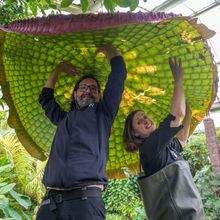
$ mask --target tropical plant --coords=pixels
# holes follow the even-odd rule
[[[4,68],[0,69],[0,74],[4,97],[10,109],[9,123],[15,130],[24,147],[35,157],[42,160],[46,160],[46,155],[49,151],[56,127],[46,117],[38,101],[39,94],[46,80],[57,64],[68,59],[82,75],[93,72],[100,82],[103,90],[111,67],[102,54],[95,55],[95,51],[104,44],[112,44],[121,51],[127,66],[128,75],[126,80],[124,93],[119,110],[114,122],[109,143],[109,159],[106,170],[109,176],[113,177],[122,174],[121,167],[125,166],[131,169],[136,167],[138,163],[138,154],[130,154],[125,151],[122,142],[122,130],[125,118],[130,110],[140,108],[147,112],[157,124],[168,114],[171,96],[173,92],[172,75],[167,61],[169,56],[176,56],[181,52],[182,61],[185,69],[184,83],[186,92],[186,96],[193,111],[192,129],[202,120],[215,94],[212,89],[216,76],[216,72],[212,64],[212,55],[200,36],[201,27],[184,16],[180,18],[172,14],[159,14],[146,13],[128,14],[111,14],[68,16],[53,16],[25,21],[21,21],[17,24],[7,27],[11,30],[6,33],[7,26],[0,31],[0,63]],[[76,82],[79,76],[72,77],[62,74],[57,83],[54,94],[57,101],[64,110],[68,111],[70,107],[73,86]],[[210,37],[214,34],[206,28],[204,39]],[[28,34],[22,34],[28,30],[32,32]],[[118,25],[118,21],[126,23]],[[62,31],[57,34],[52,31]],[[141,23],[134,23],[140,19]],[[153,23],[152,18],[157,18]],[[159,17],[162,22],[157,22]],[[81,28],[87,28],[81,32]]]
[[[192,174],[194,176],[197,171],[202,169],[205,166],[210,164],[209,158],[208,155],[208,147],[206,143],[206,140],[204,132],[199,132],[201,133],[195,133],[184,146],[183,154],[185,159],[189,162]]]
[[[146,219],[146,217],[140,195],[136,180],[137,177],[132,175],[128,168],[123,168],[126,176],[128,177],[124,179],[112,179],[110,180],[107,188],[104,193],[104,197],[103,197],[106,204],[106,208],[108,212],[114,216],[115,214],[119,215],[125,219],[140,220]]]
[[[115,214],[107,214],[106,216],[106,220],[125,220],[122,216]]]
[[[8,111],[8,107],[7,107],[5,102],[1,97],[0,99],[0,135],[3,135],[4,133],[9,131],[10,130],[11,130],[8,124],[7,125],[7,120],[9,112]],[[0,89],[0,93],[1,95],[1,91]]]
[[[7,218],[11,217],[13,219],[18,220],[22,220],[24,219],[29,220],[31,219],[27,213],[27,211],[30,207],[32,205],[31,201],[29,197],[24,195],[17,192],[16,188],[16,184],[13,180],[15,175],[13,171],[14,167],[10,160],[6,157],[0,157],[0,218],[4,217],[4,219]]]
[[[214,174],[211,169],[211,166],[205,165],[202,169],[197,172],[194,178],[196,184],[201,196],[203,202],[204,208],[206,215],[207,218],[213,220],[219,220],[220,218],[220,200],[219,195],[216,194],[216,191],[220,189],[220,175]]]
[[[4,132],[3,131],[7,130],[9,127],[5,119],[6,119],[7,114],[8,113],[4,111],[0,111],[0,125],[1,131],[0,129],[0,134],[1,136]]]
[[[0,155],[1,161],[0,166],[3,165],[0,169],[0,171],[3,170],[4,172],[0,174],[0,205],[3,213],[1,213],[0,218],[1,218],[4,212],[4,219],[6,219],[6,216],[13,216],[13,219],[31,219],[27,216],[33,216],[35,211],[40,203],[43,195],[45,191],[41,181],[42,176],[45,163],[31,157],[29,153],[25,149],[18,140],[16,135],[12,129],[8,130],[6,119],[8,114],[4,111],[0,111],[0,117],[1,131],[5,127],[7,128],[6,133],[2,133],[0,136]],[[2,186],[4,191],[6,190],[5,194],[1,196]],[[30,203],[31,207],[29,207],[26,205]],[[33,202],[30,202],[30,197]],[[16,192],[20,192],[19,194]],[[24,208],[20,207],[23,206]]]
[[[194,177],[194,180],[201,195],[207,219],[214,220],[220,219],[220,202],[219,195],[216,194],[216,192],[220,187],[220,177],[212,172],[211,167],[210,161],[208,155],[208,146],[207,146],[204,132],[200,132],[191,136],[189,142],[185,145],[184,150],[184,156],[188,161],[190,165],[191,170]],[[219,141],[220,135],[220,129],[216,129],[217,136]]]
[[[4,159],[5,156],[10,162],[13,167],[13,174],[14,178],[13,179],[17,184],[17,188],[23,193],[33,198],[36,204],[39,204],[43,195],[45,191],[43,186],[41,182],[43,171],[46,162],[42,162],[35,159],[31,157],[21,144],[17,138],[15,133],[10,133],[0,137],[1,155]]]

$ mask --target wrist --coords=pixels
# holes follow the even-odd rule
[[[113,48],[112,50],[108,51],[107,55],[106,53],[106,57],[110,62],[112,58],[118,56],[122,55],[121,54],[117,49]]]
[[[58,75],[59,75],[62,71],[61,67],[57,66],[53,71],[53,74]]]
[[[174,80],[174,85],[183,85],[183,79],[177,79],[179,80]]]

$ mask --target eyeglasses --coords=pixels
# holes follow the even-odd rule
[[[85,84],[81,84],[78,86],[78,90],[81,92],[83,92],[87,91],[88,87],[90,90],[90,92],[94,93],[97,92],[98,89],[96,85],[89,85]]]

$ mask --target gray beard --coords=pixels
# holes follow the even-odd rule
[[[81,98],[77,97],[76,100],[77,105],[81,108],[85,107],[91,104],[96,102],[95,99],[96,98],[91,99],[90,101],[82,100]]]

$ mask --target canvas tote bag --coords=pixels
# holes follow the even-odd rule
[[[189,166],[187,161],[183,160],[178,160],[167,166],[151,176],[147,177],[142,176],[137,179],[142,198],[144,205],[145,210],[150,220],[205,220],[203,208],[200,196],[196,187],[193,181]]]

